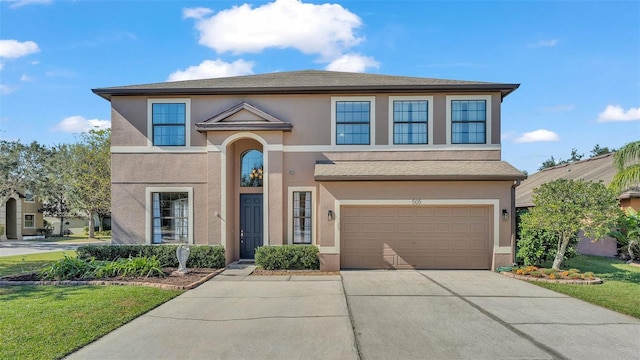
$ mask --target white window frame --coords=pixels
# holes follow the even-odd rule
[[[36,227],[36,214],[32,213],[24,213],[23,216],[23,220],[24,228],[27,229],[35,229]],[[33,216],[33,226],[27,226],[26,223],[27,225],[26,217],[30,215],[31,216]]]
[[[25,197],[24,201],[28,203],[35,203],[35,196],[32,191],[27,189],[26,191],[25,189]],[[28,200],[28,195],[26,194],[30,194],[31,196],[31,200]]]
[[[191,99],[187,98],[151,98],[147,100],[147,147],[152,147],[166,149],[170,149],[175,148],[182,149],[190,147],[191,133]],[[185,144],[176,146],[157,146],[153,144],[153,104],[169,104],[172,103],[185,103]]]
[[[370,146],[375,145],[375,125],[376,121],[375,110],[375,96],[348,96],[344,97],[331,97],[331,145],[339,147],[341,149],[348,149],[348,147],[359,148],[361,149],[364,146]],[[369,131],[370,139],[369,144],[336,144],[336,137],[337,124],[336,113],[336,103],[341,101],[366,101],[370,102],[370,120],[369,124],[370,128]]]
[[[311,205],[312,209],[311,226],[311,244],[294,244],[296,245],[307,246],[316,244],[316,224],[319,218],[319,215],[316,210],[317,209],[316,194],[316,187],[288,187],[288,216],[287,220],[288,224],[288,231],[287,244],[293,245],[293,226],[294,228],[293,219],[293,205],[294,207],[293,194],[295,192],[310,192],[312,204]]]
[[[188,193],[188,198],[189,214],[188,225],[189,229],[188,234],[188,244],[193,244],[194,220],[193,216],[194,214],[194,208],[193,187],[146,187],[145,220],[145,244],[152,244],[153,230],[152,222],[153,218],[153,205],[152,194],[158,192],[164,193],[177,192],[184,192]]]
[[[396,147],[415,147],[431,145],[433,144],[433,96],[389,96],[389,115],[388,120],[389,124],[388,129],[388,145]],[[406,101],[414,100],[423,101],[427,101],[428,105],[427,134],[427,144],[394,144],[394,116],[393,105],[394,101]]]
[[[491,105],[492,101],[492,95],[451,95],[446,97],[446,142],[448,146],[452,144],[452,137],[451,100],[485,100],[486,104],[485,143],[477,144],[478,143],[468,144],[453,144],[456,146],[467,146],[490,145],[492,144],[491,132],[492,126],[492,109]]]

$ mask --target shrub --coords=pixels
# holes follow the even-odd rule
[[[4,225],[0,225],[0,236],[4,235]]]
[[[285,245],[281,246],[263,246],[256,249],[255,258],[256,265],[268,270],[315,270],[319,269],[319,249],[315,246]]]
[[[176,251],[177,245],[82,245],[77,250],[78,258],[87,259],[94,258],[98,260],[114,261],[120,259],[126,259],[134,257],[155,257],[159,262],[161,267],[178,267],[178,261],[176,255]],[[208,245],[190,245],[190,255],[187,262],[187,267],[196,268],[221,268],[225,266],[225,252],[223,247],[219,245],[210,246]]]
[[[520,237],[518,241],[518,249],[516,255],[516,262],[520,264],[529,265],[540,265],[555,258],[557,251],[557,238],[550,232],[527,225],[526,222],[522,224],[520,231]],[[570,245],[565,252],[564,259],[575,257],[578,254],[573,246],[579,241],[577,235],[571,238]]]
[[[119,259],[115,261],[100,261],[93,259],[83,259],[66,257],[54,263],[49,267],[43,270],[40,274],[44,279],[51,280],[92,279],[96,279],[120,276],[126,277],[145,276],[165,276],[158,260],[154,257],[149,258],[145,257],[137,257],[126,259]]]
[[[544,269],[543,272],[546,275],[551,275],[556,273],[557,271],[556,269],[550,268],[546,268],[548,269]]]

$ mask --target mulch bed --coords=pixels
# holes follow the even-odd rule
[[[126,285],[155,287],[168,290],[186,290],[195,288],[223,271],[225,269],[195,268],[188,273],[177,276],[171,275],[178,268],[164,268],[165,277],[121,277],[93,280],[71,280],[57,281],[41,280],[36,273],[29,273],[0,277],[0,286],[35,285]]]
[[[551,283],[568,284],[585,285],[600,284],[604,282],[600,278],[584,279],[551,279],[547,277],[538,277],[527,275],[519,275],[512,272],[501,272],[503,275],[517,279],[522,280],[534,282],[542,282]]]

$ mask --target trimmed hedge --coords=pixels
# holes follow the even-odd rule
[[[320,268],[319,255],[319,249],[315,246],[287,245],[281,246],[263,246],[256,249],[255,256],[255,263],[264,269],[269,270],[317,270]]]
[[[177,267],[179,266],[176,254],[177,245],[82,245],[77,250],[77,256],[81,259],[92,259],[110,261],[138,257],[156,257],[159,261],[162,267]],[[219,245],[190,245],[190,255],[187,261],[187,267],[194,268],[221,268],[225,267],[225,251],[223,247]]]

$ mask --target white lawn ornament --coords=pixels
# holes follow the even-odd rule
[[[176,250],[176,255],[179,263],[179,267],[177,271],[179,273],[184,274],[189,272],[189,270],[187,270],[186,263],[188,258],[190,254],[190,248],[184,244],[179,244]]]

